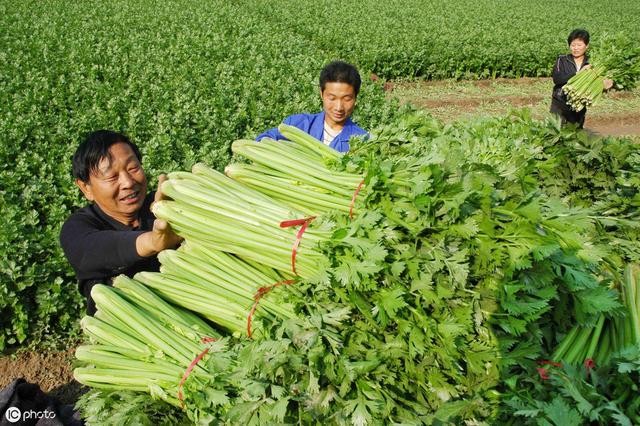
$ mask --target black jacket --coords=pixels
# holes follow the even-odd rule
[[[562,91],[563,86],[567,84],[568,80],[576,74],[577,72],[576,64],[572,55],[569,54],[559,56],[554,66],[552,74],[554,85],[552,96],[552,104],[557,104],[563,109],[570,108],[566,103],[567,97]],[[589,64],[589,58],[585,55],[582,67]]]
[[[60,242],[66,257],[75,271],[79,284],[80,293],[87,297],[87,313],[91,314],[95,313],[95,306],[90,296],[91,288],[98,283],[110,285],[113,278],[121,274],[131,277],[136,273],[142,271],[158,271],[160,266],[156,256],[146,257],[139,256],[136,249],[136,240],[139,235],[152,229],[155,218],[150,210],[150,206],[154,199],[154,192],[146,196],[144,203],[139,212],[139,226],[135,228],[124,225],[106,214],[95,203],[80,209],[71,215],[63,225],[60,236]]]

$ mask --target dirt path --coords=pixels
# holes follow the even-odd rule
[[[627,113],[599,115],[594,117],[588,117],[585,123],[585,127],[594,131],[602,135],[611,136],[619,136],[640,135],[640,111],[636,112],[631,112]]]
[[[31,383],[38,384],[43,391],[56,398],[64,404],[73,404],[84,391],[84,387],[73,379],[73,373],[74,347],[62,352],[23,352],[10,356],[0,357],[0,390],[16,379],[22,378]]]
[[[385,87],[390,96],[424,109],[439,119],[448,122],[485,115],[498,115],[505,114],[512,109],[529,108],[535,118],[544,118],[548,113],[552,83],[549,78],[523,78],[470,81],[454,81],[450,80],[430,82],[387,82]],[[631,136],[638,139],[640,135],[640,89],[628,92],[612,92],[607,94],[599,104],[590,108],[586,118],[585,128],[592,132],[606,136]]]

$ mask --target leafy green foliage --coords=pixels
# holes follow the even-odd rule
[[[596,423],[600,424],[628,426],[640,422],[640,400],[637,396],[640,388],[640,351],[638,347],[629,349],[615,355],[613,360],[610,364],[593,369],[568,365],[548,368],[548,380],[529,380],[512,393],[505,404],[513,410],[507,417],[516,416],[524,425],[545,424],[559,425]]]
[[[89,425],[133,425],[150,426],[155,425],[170,426],[180,424],[188,424],[189,422],[184,412],[161,401],[150,398],[145,394],[139,394],[128,391],[109,391],[91,390],[80,397],[75,407],[80,410],[84,421]]]
[[[340,213],[317,217],[312,226],[333,226],[332,238],[319,247],[330,266],[315,278],[280,290],[298,316],[287,320],[264,318],[261,336],[254,340],[228,337],[201,362],[210,375],[206,382],[191,380],[185,386],[187,412],[192,421],[252,424],[329,422],[340,424],[493,422],[513,417],[515,412],[538,416],[543,424],[577,424],[586,408],[584,401],[541,399],[538,406],[508,404],[524,389],[536,401],[538,360],[546,360],[566,332],[576,324],[591,325],[596,317],[615,313],[619,307],[618,294],[608,286],[618,264],[636,257],[639,249],[627,223],[603,230],[600,222],[606,217],[615,222],[617,215],[605,216],[601,206],[630,204],[639,191],[632,186],[617,198],[618,175],[633,181],[639,172],[632,163],[638,147],[625,140],[592,141],[582,133],[560,129],[554,121],[535,122],[524,114],[445,126],[423,114],[409,114],[373,131],[371,139],[355,143],[352,152],[331,167],[365,174],[365,185],[358,197],[355,218]],[[586,171],[570,191],[557,186],[568,163]],[[617,160],[591,149],[593,155],[582,158],[582,145],[602,143],[602,151],[619,153]],[[602,171],[589,171],[581,162],[600,161]],[[611,195],[597,191],[612,184]],[[627,241],[625,245],[612,245],[612,241]]]
[[[260,11],[264,16],[276,16],[282,31],[293,31],[320,49],[338,51],[341,57],[354,62],[384,78],[402,78],[421,77],[430,79],[453,78],[481,78],[539,76],[549,76],[557,56],[562,53],[568,53],[566,37],[573,28],[584,27],[592,33],[592,41],[597,41],[599,35],[614,28],[623,31],[637,43],[638,37],[635,31],[635,22],[640,15],[639,7],[620,0],[606,5],[596,2],[589,2],[587,7],[577,10],[570,5],[544,0],[525,3],[504,3],[497,5],[490,0],[452,2],[440,1],[423,2],[416,0],[382,3],[373,0],[363,1],[337,12],[333,3],[323,0],[315,3],[313,8],[300,7],[294,0],[281,0],[261,6]],[[556,19],[561,15],[567,19]]]
[[[612,78],[616,89],[632,90],[636,86],[640,77],[640,47],[622,33],[606,34],[599,38],[593,47],[593,61],[594,65],[606,71],[605,76]]]
[[[276,125],[288,114],[321,109],[316,86],[318,70],[330,59],[343,58],[359,66],[364,82],[354,119],[367,129],[394,116],[397,105],[385,103],[380,84],[372,84],[367,76],[373,72],[384,78],[421,76],[426,78],[548,75],[556,55],[565,50],[564,36],[570,26],[585,25],[595,34],[613,27],[634,30],[640,12],[637,5],[620,1],[577,9],[545,0],[498,10],[492,2],[407,2],[400,8],[394,3],[365,2],[336,14],[335,4],[322,1],[308,8],[291,1],[233,3],[217,1],[201,4],[177,0],[163,3],[162,7],[150,2],[87,2],[71,5],[55,0],[48,0],[39,11],[17,2],[0,4],[0,102],[0,128],[4,133],[0,151],[0,228],[0,349],[72,329],[82,308],[72,272],[59,250],[57,239],[60,226],[73,209],[84,204],[70,177],[70,156],[85,133],[102,127],[124,131],[143,149],[145,170],[152,177],[167,170],[186,169],[200,160],[220,169],[229,159],[229,142]],[[558,15],[571,16],[574,24],[555,19]]]

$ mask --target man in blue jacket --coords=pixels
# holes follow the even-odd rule
[[[352,121],[350,117],[353,111],[361,84],[361,79],[357,70],[353,65],[340,61],[334,61],[324,67],[320,75],[320,92],[323,105],[323,111],[316,114],[298,114],[287,117],[283,123],[299,128],[330,147],[340,152],[347,152],[349,148],[349,140],[352,136],[367,135],[365,131]],[[276,128],[272,128],[259,135],[255,140],[259,141],[266,137],[276,140],[286,139]]]

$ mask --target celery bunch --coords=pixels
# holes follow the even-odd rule
[[[98,309],[94,317],[87,316],[82,319],[81,325],[85,334],[89,336],[91,344],[77,347],[76,358],[88,365],[74,369],[74,379],[88,386],[103,389],[122,389],[147,392],[176,406],[181,406],[179,385],[186,368],[203,349],[203,342],[219,338],[220,334],[196,315],[188,311],[174,307],[159,297],[147,287],[122,275],[114,280],[114,288],[98,284],[91,290]],[[192,381],[204,385],[211,377],[208,371],[200,365],[195,365],[190,375]],[[222,349],[224,342],[217,341],[208,343]]]
[[[606,78],[614,80],[614,89],[621,90],[630,90],[634,88],[640,78],[640,46],[635,45],[625,34],[604,34],[593,48],[592,67],[579,72],[568,81],[563,90],[567,95],[568,103],[574,111],[579,111],[598,102],[601,98],[604,90],[603,80]]]
[[[297,227],[281,227],[282,222],[305,219],[308,215],[278,202],[200,163],[193,166],[192,173],[182,172],[169,173],[168,180],[162,184],[161,191],[172,199],[154,203],[153,210],[156,217],[167,220],[180,236],[209,250],[231,253],[252,261],[286,273],[293,273],[292,246],[296,239]],[[309,218],[310,224],[299,244],[295,265],[295,274],[305,278],[312,278],[322,274],[323,257],[316,248],[318,244],[331,238],[330,224]]]
[[[632,346],[640,347],[640,265],[631,264],[626,266],[620,290],[621,298],[624,307],[622,315],[610,317],[600,316],[594,326],[588,327],[576,326],[571,329],[552,355],[554,361],[563,361],[573,364],[579,364],[591,359],[598,365],[606,364],[614,354]]]
[[[593,105],[602,97],[604,89],[604,79],[603,75],[604,71],[600,68],[590,68],[581,71],[571,78],[567,84],[563,87],[563,91],[567,96],[567,102],[573,110],[580,111],[589,106]]]

